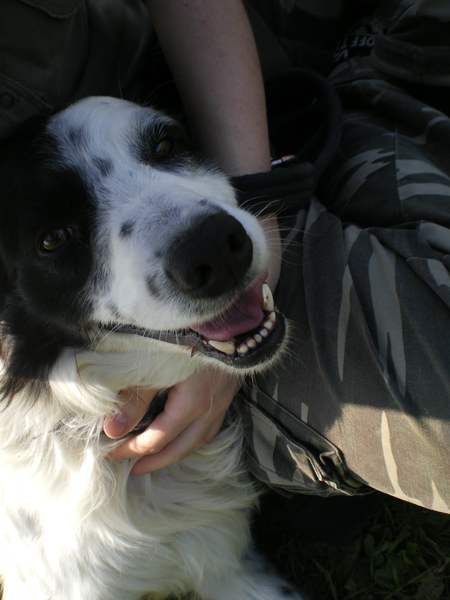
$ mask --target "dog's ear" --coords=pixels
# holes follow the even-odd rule
[[[0,316],[3,311],[5,303],[10,286],[10,279],[8,276],[6,267],[3,262],[0,255]]]
[[[3,312],[6,298],[14,286],[14,262],[11,258],[9,248],[12,242],[17,242],[16,225],[21,216],[20,199],[29,178],[29,174],[35,161],[34,157],[39,154],[40,141],[49,117],[45,116],[36,116],[26,121],[16,133],[11,136],[0,141],[0,313]]]
[[[16,215],[15,204],[17,201],[14,182],[15,180],[20,187],[20,181],[22,171],[20,167],[21,158],[14,162],[15,150],[14,145],[8,140],[0,145],[0,316],[3,311],[6,299],[11,287],[13,277],[7,253],[8,242],[11,238],[11,234],[15,228]]]

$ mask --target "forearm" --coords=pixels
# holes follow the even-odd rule
[[[241,0],[147,0],[152,20],[164,53],[178,86],[194,136],[200,148],[215,160],[220,168],[229,175],[257,172],[271,169],[264,92],[258,56],[251,29]]]

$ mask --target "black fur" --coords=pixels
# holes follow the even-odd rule
[[[5,339],[14,340],[3,344],[2,353],[8,352],[9,362],[8,376],[3,380],[3,394],[9,397],[33,380],[45,381],[51,366],[65,347],[84,345],[87,338],[90,307],[80,294],[91,270],[92,258],[89,232],[96,226],[88,191],[77,174],[59,165],[58,152],[55,142],[44,133],[45,119],[29,123],[15,139],[4,143],[0,148],[0,285],[2,333]],[[61,228],[70,230],[68,241],[58,250],[49,253],[42,245],[42,240],[48,233]],[[49,298],[48,289],[53,290],[53,298]]]

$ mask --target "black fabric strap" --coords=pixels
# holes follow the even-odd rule
[[[236,190],[239,206],[258,216],[273,212],[297,212],[303,205],[307,206],[314,192],[315,184],[313,173],[313,167],[311,163],[301,163],[265,172],[231,178],[231,183]]]
[[[269,172],[241,176],[231,178],[231,182],[236,190],[240,206],[255,214],[297,212],[303,205],[307,206],[313,194],[322,173],[337,151],[342,127],[342,112],[337,94],[327,80],[312,71],[287,67],[268,75],[265,82],[270,139],[276,158],[288,154],[294,155],[293,159]]]

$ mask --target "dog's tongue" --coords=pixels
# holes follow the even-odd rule
[[[266,274],[240,295],[239,295],[231,307],[224,313],[218,317],[208,322],[190,328],[207,340],[226,341],[240,334],[248,332],[258,327],[264,318],[263,307],[263,295],[262,288]]]

